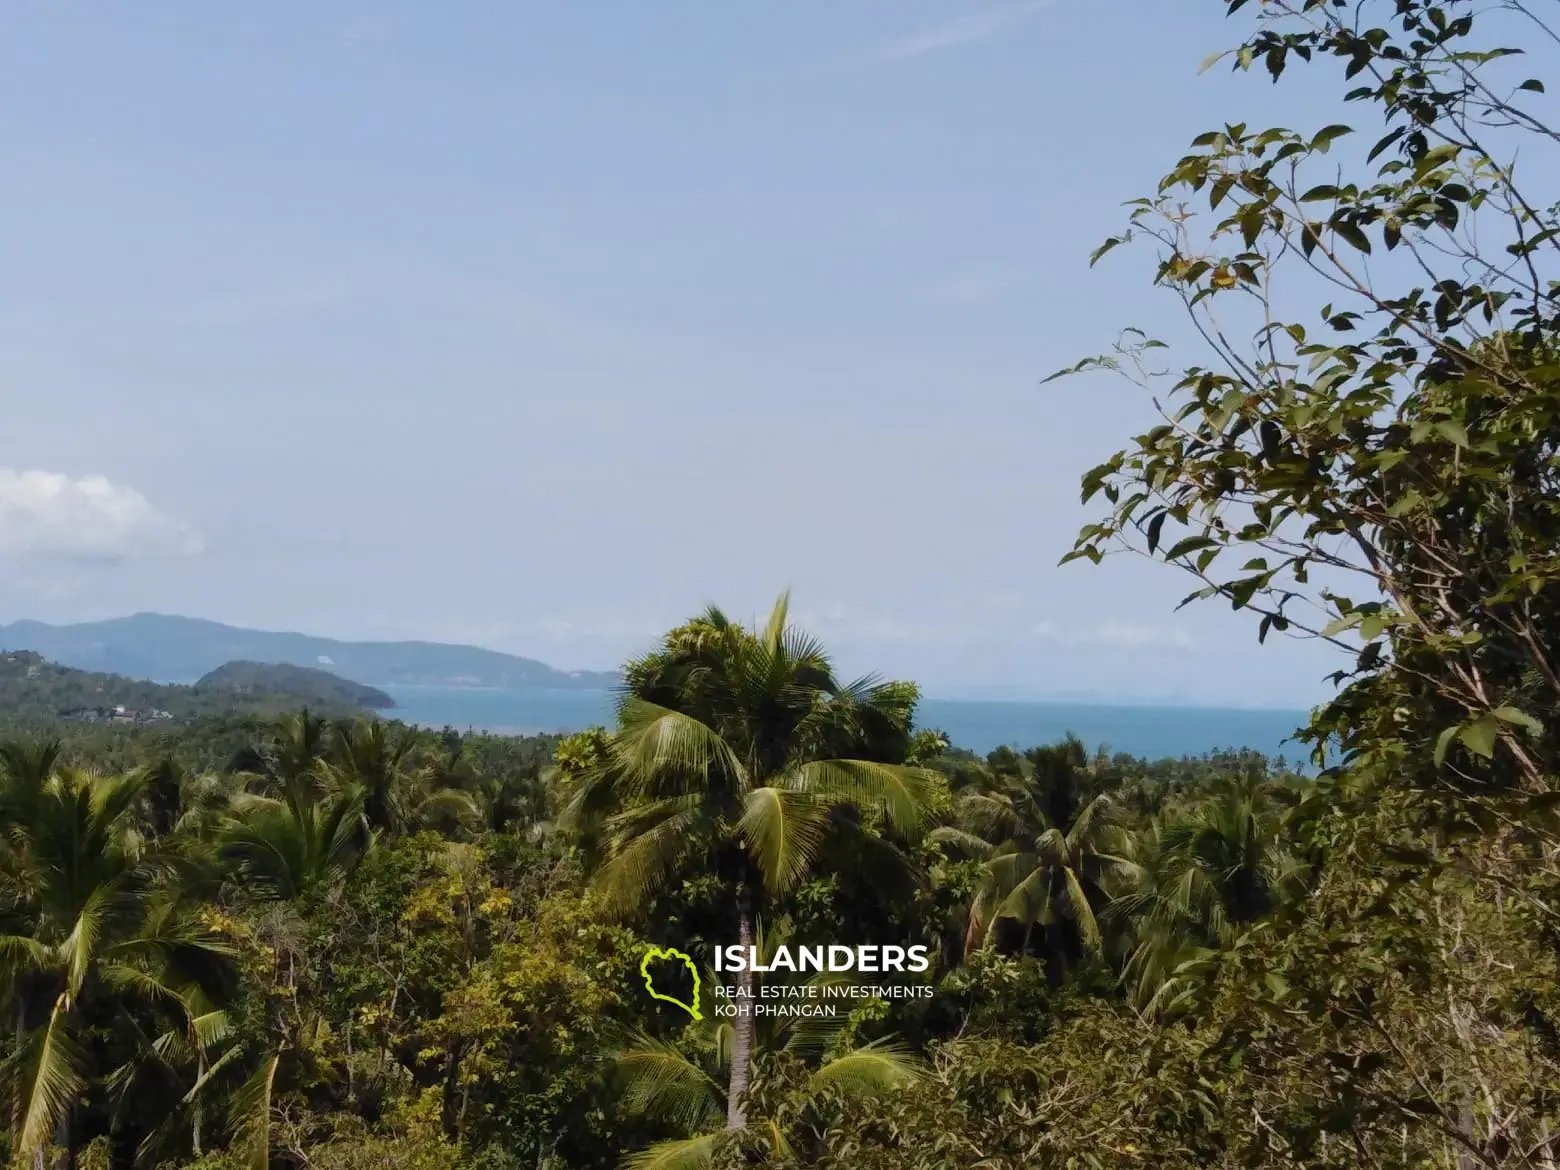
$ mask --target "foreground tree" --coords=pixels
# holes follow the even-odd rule
[[[1523,68],[1518,44],[1560,44],[1539,8],[1512,0],[1266,0],[1232,63],[1280,78],[1298,63],[1338,60],[1373,141],[1352,152],[1351,127],[1336,123],[1305,133],[1232,123],[1203,134],[1101,254],[1134,238],[1158,245],[1157,281],[1180,298],[1208,357],[1175,373],[1154,364],[1160,344],[1133,332],[1109,355],[1074,367],[1122,369],[1155,389],[1163,421],[1085,477],[1083,498],[1107,503],[1070,555],[1096,560],[1123,547],[1173,563],[1199,580],[1191,599],[1221,598],[1259,618],[1259,630],[1321,639],[1343,650],[1338,693],[1305,731],[1329,770],[1297,814],[1294,830],[1327,855],[1315,892],[1285,929],[1248,935],[1205,975],[1197,1007],[1261,1046],[1272,1079],[1251,1113],[1267,1126],[1255,1148],[1299,1164],[1554,1166],[1557,1098],[1553,925],[1560,917],[1560,837],[1554,821],[1560,737],[1560,338],[1560,220],[1539,159],[1553,159],[1560,132],[1543,120],[1545,83]],[[1311,295],[1328,303],[1302,321],[1291,310]]]
[[[686,1137],[665,1139],[625,1158],[622,1170],[710,1170],[719,1155],[732,1153],[730,1128],[720,1129],[729,1113],[728,1088],[717,1081],[734,1057],[733,1025],[707,1016],[676,1044],[634,1034],[615,1057],[625,1108],[632,1114],[690,1134]],[[825,1094],[839,1094],[854,1100],[875,1097],[914,1082],[922,1072],[917,1060],[902,1044],[890,1039],[841,1047],[838,1040],[846,1022],[843,1017],[834,1021],[812,1021],[813,1027],[797,1027],[794,1020],[781,1020],[755,1038],[754,1063],[766,1057],[793,1061],[806,1072],[789,1100],[772,1112],[794,1113]],[[762,1155],[783,1157],[791,1151],[779,1117],[766,1115],[756,1145]]]
[[[1159,244],[1158,281],[1181,298],[1214,359],[1173,376],[1150,366],[1156,344],[1132,336],[1113,355],[1080,364],[1124,369],[1163,387],[1164,422],[1085,477],[1085,501],[1103,494],[1111,510],[1083,531],[1073,555],[1094,559],[1123,546],[1175,563],[1204,582],[1194,597],[1221,597],[1260,616],[1262,636],[1273,630],[1326,639],[1355,654],[1352,684],[1312,730],[1337,735],[1348,758],[1409,756],[1443,778],[1547,792],[1556,769],[1554,729],[1560,710],[1560,626],[1560,366],[1556,365],[1560,225],[1553,192],[1519,179],[1516,159],[1554,153],[1560,134],[1541,120],[1542,82],[1508,66],[1517,51],[1472,39],[1497,8],[1518,16],[1525,32],[1551,42],[1555,34],[1522,4],[1277,0],[1263,5],[1258,30],[1233,56],[1238,69],[1262,63],[1276,78],[1295,62],[1333,55],[1357,83],[1346,100],[1372,105],[1384,129],[1368,154],[1387,161],[1342,176],[1330,150],[1352,130],[1336,123],[1309,135],[1233,125],[1205,134],[1100,253],[1138,236]],[[1286,320],[1291,285],[1330,297],[1313,321]],[[1409,707],[1410,736],[1373,717],[1387,692]],[[1205,222],[1191,208],[1203,196],[1213,215]],[[1251,324],[1249,344],[1234,329]]]
[[[147,775],[109,776],[34,766],[53,762],[52,753],[24,755],[11,749],[6,777],[6,885],[0,917],[9,932],[0,936],[0,966],[15,1022],[17,1045],[6,1070],[11,1095],[13,1159],[40,1161],[49,1142],[61,1146],[70,1165],[85,1139],[79,1123],[89,1088],[98,1088],[113,1069],[104,1062],[108,1047],[92,1030],[102,1020],[134,1009],[162,1019],[180,1034],[194,1033],[230,951],[182,910],[177,892],[158,880],[167,871],[148,847],[140,814],[148,783]]]
[[[747,630],[715,609],[667,634],[659,650],[628,664],[617,729],[606,741],[602,759],[587,771],[571,797],[569,816],[574,825],[599,824],[606,844],[595,882],[611,904],[622,911],[644,906],[678,873],[713,872],[729,892],[740,945],[754,945],[757,917],[810,873],[832,834],[860,827],[860,813],[880,819],[890,832],[910,832],[925,820],[935,776],[900,763],[909,747],[915,688],[868,678],[845,685],[838,680],[821,645],[788,624],[788,598],[781,596],[761,631]],[[747,1124],[743,1100],[750,1074],[754,1022],[749,1015],[735,1022],[726,1099],[728,1128]],[[744,970],[736,981],[751,990],[752,972]]]

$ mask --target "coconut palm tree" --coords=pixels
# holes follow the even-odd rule
[[[346,876],[363,852],[360,796],[355,792],[312,793],[300,787],[279,798],[246,793],[235,796],[217,832],[218,853],[226,871],[241,883],[251,895],[286,903],[332,886]]]
[[[850,830],[855,813],[880,821],[888,832],[908,832],[923,824],[935,775],[896,764],[908,748],[915,688],[869,678],[841,684],[820,644],[788,624],[788,595],[781,595],[762,630],[748,630],[712,606],[702,616],[668,633],[656,651],[627,665],[615,731],[607,739],[601,763],[586,770],[570,797],[565,817],[604,845],[594,882],[611,907],[623,912],[646,906],[674,875],[694,871],[717,874],[730,892],[739,944],[752,947],[759,915],[812,871],[833,832]],[[752,1052],[752,1017],[739,1018],[734,1030],[725,1103],[728,1128],[742,1128]],[[752,973],[744,969],[737,983],[750,990]]]
[[[1110,887],[1136,873],[1123,829],[1114,821],[1111,797],[1101,793],[1083,803],[1079,791],[1088,760],[1081,743],[1071,736],[1063,743],[1025,753],[1029,769],[1003,768],[957,795],[952,823],[934,830],[929,839],[983,863],[983,878],[970,908],[966,937],[966,954],[986,941],[994,924],[1009,920],[1023,931],[1018,947],[1027,952],[1037,929],[1052,980],[1084,955],[1100,954],[1103,945],[1099,914],[1110,901]]]
[[[272,905],[272,925],[283,939],[293,932],[299,907],[338,889],[375,837],[364,829],[361,786],[335,787],[318,763],[286,777],[278,797],[243,792],[234,798],[216,836],[218,860],[225,872],[252,898]],[[194,1095],[219,1072],[248,1073],[228,1098],[228,1127],[244,1167],[265,1170],[269,1163],[273,1089],[288,1057],[295,1063],[311,1050],[322,1023],[315,1012],[272,1013],[265,1047],[259,1053],[232,1047],[224,1055],[225,1070],[216,1062],[200,1069]]]
[[[148,775],[106,776],[52,767],[40,786],[37,772],[14,767],[14,754],[5,770],[6,867],[0,973],[14,1006],[18,1044],[9,1069],[13,1096],[13,1158],[38,1161],[51,1138],[65,1148],[70,1162],[81,1137],[73,1123],[84,1089],[100,1071],[93,1066],[99,1054],[84,1041],[87,1017],[106,1011],[122,1015],[135,1005],[182,1028],[192,1027],[203,986],[215,985],[217,970],[230,951],[183,912],[177,893],[162,880],[169,870],[149,847],[143,819]]]
[[[1136,1004],[1157,1011],[1172,1000],[1177,990],[1176,971],[1212,949],[1228,944],[1238,933],[1304,887],[1306,866],[1283,845],[1279,827],[1281,808],[1274,782],[1257,772],[1219,778],[1206,796],[1185,807],[1173,807],[1152,821],[1137,841],[1138,888],[1120,899],[1119,907],[1133,918],[1137,941],[1122,975]]]
[[[312,786],[317,765],[324,757],[330,743],[331,724],[322,717],[313,715],[305,708],[296,715],[285,717],[275,722],[266,741],[259,746],[244,748],[231,762],[226,771],[251,777],[251,784],[273,795],[289,787]]]
[[[414,727],[361,718],[335,722],[328,752],[316,768],[322,783],[338,792],[353,794],[359,803],[364,842],[371,836],[392,837],[423,825],[473,823],[479,814],[472,796],[459,788],[443,786],[446,773],[439,766],[428,767],[420,757],[420,739]]]
[[[679,1044],[632,1032],[620,1047],[615,1061],[622,1088],[621,1103],[629,1113],[686,1132],[689,1136],[664,1140],[626,1157],[622,1170],[705,1170],[712,1165],[728,1111],[729,1073],[734,1054],[735,1026],[731,1018],[717,1019],[711,1014],[686,1029]],[[803,1090],[810,1095],[832,1089],[852,1094],[883,1094],[920,1076],[920,1064],[903,1045],[890,1038],[834,1051],[846,1018],[766,1017],[754,1037],[755,1054],[782,1051],[814,1065]],[[786,1153],[784,1135],[771,1123],[763,1128],[764,1136],[778,1154]],[[811,983],[837,981],[837,977],[822,976]]]

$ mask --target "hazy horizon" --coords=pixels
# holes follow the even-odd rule
[[[999,684],[974,684],[923,688],[924,699],[943,702],[1076,704],[1082,706],[1155,706],[1171,708],[1285,711],[1302,711],[1308,708],[1302,704],[1255,701],[1239,701],[1216,703],[1200,702],[1172,692],[1162,693],[1123,691],[1111,692],[1092,689],[1061,689],[1052,691]],[[298,634],[323,640],[350,643],[369,641],[402,641],[425,644],[453,644],[420,639],[345,639],[310,629],[275,629],[263,627],[239,627],[216,619],[145,611],[80,622],[42,622],[37,619],[21,618],[0,622],[0,631],[31,622],[54,628],[105,623],[139,617],[151,617],[210,622],[230,628],[277,634]],[[584,666],[558,661],[548,661],[515,651],[475,643],[458,644],[534,659],[563,672],[615,671],[622,663],[604,667]],[[483,687],[464,687],[458,684],[407,684],[393,684],[400,689],[506,689]],[[152,681],[186,685],[193,683],[195,678],[166,678]],[[355,683],[374,681],[354,678]],[[10,649],[33,649],[19,645]],[[334,671],[330,663],[321,668]]]

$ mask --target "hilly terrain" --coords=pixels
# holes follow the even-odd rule
[[[237,677],[269,682],[241,689],[223,685],[196,685],[162,684],[108,673],[83,671],[50,662],[33,652],[0,652],[0,722],[12,724],[52,723],[60,721],[143,725],[186,722],[212,715],[242,714],[266,717],[294,712],[305,705],[319,715],[339,717],[367,714],[367,705],[358,692],[389,697],[326,674],[331,686],[316,678],[303,679],[298,690],[285,689],[291,678],[237,671]]]
[[[271,664],[234,660],[203,676],[195,685],[196,691],[223,691],[244,695],[275,693],[296,696],[311,702],[344,705],[385,711],[395,706],[394,699],[384,691],[348,680],[323,670],[286,664]]]
[[[0,649],[32,651],[55,663],[79,669],[174,682],[192,682],[231,662],[273,663],[327,670],[372,686],[411,684],[517,688],[596,689],[614,686],[618,676],[607,672],[565,672],[538,661],[472,646],[425,642],[346,642],[296,633],[253,630],[188,617],[143,613],[122,618],[57,626],[26,620],[0,627]]]

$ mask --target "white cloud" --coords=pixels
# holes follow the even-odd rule
[[[115,484],[99,474],[74,479],[61,473],[0,468],[0,556],[118,561],[142,554],[164,552],[195,554],[202,549],[198,536],[181,522],[161,513],[136,489]]]
[[[1049,6],[1050,0],[1031,0],[1025,3],[1013,4],[976,13],[914,32],[880,46],[868,54],[868,60],[903,60],[916,58],[945,49],[986,40],[1008,27]]]

